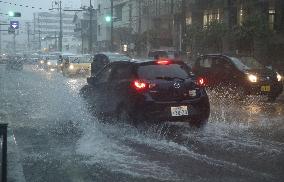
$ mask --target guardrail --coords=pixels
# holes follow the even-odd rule
[[[0,124],[0,136],[2,140],[1,141],[1,151],[0,149],[1,155],[1,182],[7,182],[7,130],[8,124]]]

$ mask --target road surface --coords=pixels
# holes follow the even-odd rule
[[[123,123],[101,122],[87,110],[85,101],[78,95],[80,88],[86,83],[84,78],[67,78],[57,73],[47,73],[26,65],[23,71],[7,71],[0,64],[0,122],[9,122],[8,150],[9,159],[8,181],[45,182],[73,182],[152,181],[174,181],[209,182],[232,181],[279,182],[284,180],[284,99],[278,99],[276,103],[268,103],[257,97],[252,97],[245,101],[235,102],[229,102],[224,98],[217,97],[214,93],[210,93],[211,109],[211,115],[208,124],[202,128],[194,128],[182,123],[172,125],[154,126],[146,129],[133,127]]]

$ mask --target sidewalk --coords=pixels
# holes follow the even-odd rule
[[[8,161],[7,178],[8,182],[25,182],[25,179],[23,171],[22,163],[20,157],[20,153],[16,142],[14,137],[12,129],[9,128],[9,125],[8,128],[8,132],[7,141],[8,149],[7,153]]]
[[[7,116],[8,116],[8,113],[2,110],[0,110],[0,123],[8,123],[7,140],[7,181],[10,182],[25,182],[25,178],[24,176],[22,164],[20,156],[20,152],[15,139],[13,132],[10,125],[9,124]]]

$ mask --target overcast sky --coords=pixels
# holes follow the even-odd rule
[[[32,20],[34,11],[35,12],[48,11],[48,9],[52,7],[52,1],[54,0],[2,0],[5,2],[14,3],[12,5],[1,2],[0,3],[0,13],[7,13],[11,10],[13,11],[17,11],[22,13],[22,17],[18,20]],[[62,0],[63,7],[72,7],[77,9],[78,8],[81,6],[81,0]],[[5,15],[1,15],[0,18],[0,20],[7,20],[7,16]],[[29,8],[19,6],[19,5],[30,6]],[[30,7],[35,7],[34,9]],[[41,10],[38,8],[42,8]],[[14,4],[18,4],[16,5],[14,5]]]

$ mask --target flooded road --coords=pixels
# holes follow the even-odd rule
[[[202,128],[194,128],[182,123],[170,124],[148,128],[137,128],[121,123],[116,124],[100,122],[96,117],[89,113],[85,102],[78,94],[81,87],[86,84],[85,79],[81,78],[66,78],[57,73],[48,73],[27,67],[21,72],[7,71],[0,65],[0,122],[9,122],[9,131],[13,138],[20,161],[19,168],[10,169],[8,177],[10,181],[44,182],[51,181],[61,182],[66,181],[83,182],[102,181],[196,181],[200,182],[211,181],[270,181],[277,182],[284,180],[284,100],[279,100],[275,103],[266,103],[260,98],[250,98],[244,101],[236,102],[229,102],[224,99],[217,98],[214,93],[210,93],[211,107],[211,115],[208,124]],[[17,178],[12,174],[23,173],[21,177]]]

